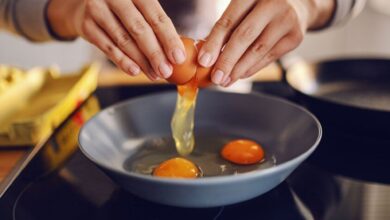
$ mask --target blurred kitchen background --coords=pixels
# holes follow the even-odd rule
[[[319,32],[311,33],[307,35],[304,41],[298,49],[293,52],[310,61],[338,56],[351,55],[357,55],[390,57],[390,0],[368,0],[366,6],[361,14],[354,20],[346,25]],[[0,63],[12,65],[19,67],[26,68],[37,66],[49,66],[55,64],[60,67],[62,72],[72,72],[77,70],[86,63],[98,59],[104,59],[101,53],[96,49],[83,40],[79,39],[73,42],[54,42],[34,44],[14,35],[0,31]],[[176,25],[181,33],[196,38],[202,38],[206,36],[213,23],[220,15],[229,2],[229,0],[214,0],[215,4],[211,6],[210,0],[199,0],[191,2],[186,0],[176,0],[177,2],[172,8],[172,4],[167,5],[162,1],[171,17],[176,20]]]

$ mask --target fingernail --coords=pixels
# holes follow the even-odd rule
[[[224,74],[221,70],[217,70],[217,72],[216,70],[212,78],[213,83],[218,85],[222,83],[222,81]]]
[[[212,59],[211,54],[206,52],[206,53],[201,54],[200,57],[199,62],[203,67],[207,67],[211,66],[211,61]]]
[[[176,64],[181,64],[185,61],[186,57],[186,56],[183,50],[182,50],[178,48],[177,48],[173,50],[173,56],[175,60]]]
[[[154,81],[162,79],[154,72],[151,72],[151,75]]]
[[[141,71],[139,67],[134,65],[131,65],[128,70],[129,71],[131,75],[135,76],[140,74]]]
[[[226,79],[222,82],[222,86],[225,87],[231,82],[231,78],[230,77],[226,77]]]
[[[172,74],[172,67],[166,63],[164,62],[160,64],[159,69],[160,73],[161,73],[163,78],[169,78]]]

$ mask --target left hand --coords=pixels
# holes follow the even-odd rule
[[[334,8],[334,0],[232,0],[230,4],[222,16],[217,22],[199,53],[198,62],[205,67],[210,67],[215,63],[211,78],[214,84],[221,85],[225,87],[231,85],[239,79],[246,78],[254,74],[283,55],[297,47],[302,41],[304,35],[308,28],[316,28],[326,24],[333,12]]]

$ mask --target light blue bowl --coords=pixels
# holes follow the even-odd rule
[[[275,187],[287,178],[289,174],[313,152],[320,141],[322,132],[320,123],[310,112],[294,104],[278,98],[256,94],[238,94],[209,91],[203,91],[199,94],[196,112],[195,132],[200,131],[204,128],[227,132],[260,141],[264,146],[266,154],[276,157],[276,166],[236,175],[199,178],[191,180],[158,178],[127,171],[124,167],[127,158],[137,152],[137,140],[144,137],[166,136],[170,134],[170,122],[177,97],[175,92],[152,95],[130,100],[110,107],[102,111],[85,124],[80,133],[79,138],[80,148],[84,155],[97,165],[122,187],[141,198],[163,204],[184,207],[213,207],[237,203],[254,198],[270,190]]]

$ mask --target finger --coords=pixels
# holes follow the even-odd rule
[[[132,1],[126,0],[119,0],[115,1],[108,1],[109,7],[118,17],[123,24],[130,35],[136,42],[139,48],[148,59],[152,66],[154,70],[160,77],[165,78],[169,78],[171,75],[173,70],[172,66],[168,61],[152,29],[148,24],[142,15],[135,6]]]
[[[125,72],[131,75],[138,75],[140,72],[140,68],[134,61],[129,58],[118,48],[114,44],[106,34],[98,26],[94,21],[90,20],[86,20],[83,25],[83,33],[85,38],[93,44],[95,45],[106,54],[106,56]]]
[[[221,86],[226,87],[229,85],[230,85],[231,79],[230,77],[226,77],[221,84]]]
[[[270,23],[264,30],[259,37],[249,48],[240,59],[234,67],[230,76],[232,81],[234,82],[242,76],[248,71],[250,67],[254,66],[257,62],[261,61],[266,54],[274,47],[276,43],[282,39],[290,30],[291,26],[288,22],[285,22],[285,19],[281,19],[281,20]]]
[[[150,79],[155,80],[158,76],[154,72],[152,68],[146,58],[138,48],[134,41],[124,28],[115,17],[106,5],[101,3],[102,2],[97,2],[95,8],[89,10],[91,16],[100,28],[107,34],[120,50],[137,63],[148,77]]]
[[[300,42],[303,38],[301,34],[297,33],[295,33],[287,35],[283,38],[266,54],[262,60],[253,66],[244,74],[242,78],[246,78],[251,76],[259,71],[285,54],[296,48],[299,45],[295,42]]]
[[[239,24],[246,15],[252,9],[256,2],[256,0],[248,0],[244,1],[238,0],[232,0],[228,7],[225,11],[221,17],[216,23],[206,41],[199,52],[198,59],[198,63],[205,67],[209,67],[213,65],[216,61],[221,50],[222,50],[223,46],[236,26]]]
[[[215,65],[215,71],[219,71],[218,74],[223,75],[222,80],[218,81],[219,77],[213,77],[212,73],[212,79],[215,84],[221,84],[230,75],[233,68],[248,48],[258,37],[264,29],[272,20],[275,15],[274,11],[271,10],[271,4],[261,4],[261,2],[255,6],[255,7],[236,29],[232,34],[225,47],[223,51],[219,57]]]
[[[146,20],[152,28],[158,39],[161,43],[169,60],[173,63],[180,64],[184,62],[186,58],[185,49],[183,44],[171,20],[164,11],[160,4],[157,0],[152,0],[148,1],[142,0],[135,0],[133,1],[136,6],[141,12]]]

